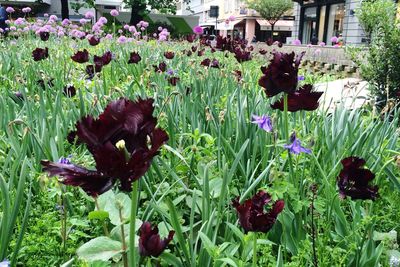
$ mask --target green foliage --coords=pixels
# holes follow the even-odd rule
[[[381,109],[390,101],[396,101],[396,94],[400,85],[400,68],[398,63],[400,59],[400,29],[397,25],[396,20],[396,12],[397,8],[394,2],[390,0],[379,0],[375,1],[364,1],[356,13],[362,26],[370,37],[370,42],[369,47],[348,48],[348,53],[361,70],[361,75],[371,84],[371,91],[377,99],[378,103],[377,107]]]
[[[274,0],[246,0],[248,7],[255,10],[259,13],[261,17],[265,18],[271,25],[276,23],[286,12],[293,8],[293,2],[290,0],[278,0],[280,1]]]
[[[74,163],[84,166],[94,166],[93,159],[84,146],[68,144],[66,137],[79,118],[89,114],[98,116],[110,100],[120,98],[154,97],[159,126],[167,130],[170,138],[139,183],[138,211],[135,229],[139,229],[142,221],[150,221],[159,228],[161,237],[165,237],[170,229],[176,231],[174,239],[166,251],[157,259],[142,260],[142,264],[168,266],[250,266],[253,255],[253,234],[245,234],[238,223],[236,211],[231,206],[232,199],[238,197],[245,200],[261,188],[270,192],[273,200],[285,199],[285,208],[269,233],[257,235],[256,263],[260,266],[313,266],[312,250],[315,246],[320,266],[388,266],[389,259],[399,249],[393,238],[381,238],[375,233],[399,232],[400,202],[399,170],[394,157],[399,154],[398,126],[399,120],[386,117],[380,120],[369,106],[354,110],[347,110],[339,104],[334,111],[299,112],[288,114],[289,129],[295,131],[305,146],[312,149],[312,155],[289,156],[283,146],[286,142],[281,112],[269,108],[276,99],[267,99],[257,83],[262,71],[258,68],[268,62],[263,56],[239,65],[231,54],[207,50],[203,57],[183,55],[179,52],[196,44],[143,42],[120,45],[104,39],[97,47],[91,47],[86,40],[50,39],[47,43],[50,59],[34,63],[30,57],[33,49],[44,44],[28,35],[14,41],[16,45],[1,43],[0,58],[2,75],[0,79],[0,127],[7,130],[0,133],[0,158],[2,174],[0,180],[0,197],[1,218],[7,218],[21,198],[15,221],[7,225],[11,241],[1,248],[8,260],[16,255],[16,263],[27,266],[120,266],[123,240],[129,241],[130,197],[116,188],[98,197],[97,204],[80,189],[58,185],[57,178],[49,178],[43,174],[39,163],[42,158],[56,161],[62,156],[71,155]],[[367,167],[377,175],[373,183],[379,186],[380,197],[375,201],[353,201],[339,198],[336,186],[336,179],[341,169],[340,160],[350,155],[356,155],[367,159]],[[110,49],[116,57],[92,80],[85,80],[85,65],[72,62],[69,57],[78,49],[71,44],[77,44],[80,50],[86,48],[92,57]],[[169,68],[175,70],[181,79],[175,88],[168,83],[164,74],[154,72],[151,66],[165,60]],[[269,114],[273,119],[274,133],[267,133],[250,123],[251,114]],[[200,67],[200,62],[206,57],[219,59],[221,69]],[[72,82],[77,89],[77,96],[68,99],[62,92],[63,86]],[[42,76],[47,79],[53,78],[54,86],[43,91],[35,82]],[[136,50],[143,59],[139,64],[128,64],[129,53]],[[308,82],[320,82],[333,77],[316,77],[302,71]],[[317,187],[311,220],[311,184]],[[243,73],[243,79],[239,83],[231,73],[239,68]],[[166,60],[163,55],[166,50],[176,52],[174,59]],[[12,96],[15,91],[21,91],[26,100],[21,101]],[[29,220],[25,219],[25,209],[30,206]],[[313,225],[316,233],[315,244],[311,236]],[[18,251],[19,236],[24,237]]]

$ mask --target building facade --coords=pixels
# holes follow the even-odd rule
[[[358,45],[365,44],[367,40],[364,32],[355,14],[355,9],[359,7],[360,3],[360,0],[295,0],[294,9],[295,21],[293,33],[292,32],[293,39],[298,39],[304,44],[309,44],[313,38],[317,38],[318,42],[324,42],[329,45],[331,42],[332,37],[336,37],[345,44]]]
[[[231,35],[235,35],[244,38],[250,42],[254,40],[261,41],[265,41],[270,38],[284,42],[286,42],[286,39],[291,36],[294,29],[294,17],[288,16],[276,23],[274,29],[274,33],[272,33],[270,24],[259,16],[255,11],[247,8],[243,0],[191,0],[189,4],[185,4],[182,0],[178,5],[178,14],[187,15],[199,16],[200,26],[204,27],[206,33],[214,33],[216,29],[218,33],[224,36]],[[219,6],[219,18],[210,18],[210,6],[214,6]],[[228,19],[233,16],[235,20],[228,23]]]

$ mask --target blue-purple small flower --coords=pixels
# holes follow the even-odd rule
[[[177,72],[176,71],[172,69],[168,69],[166,73],[167,75],[172,76],[176,74]]]
[[[259,116],[255,115],[252,115],[252,120],[251,122],[258,125],[259,127],[267,132],[271,132],[273,131],[272,122],[270,117],[266,115]]]
[[[1,263],[0,261],[0,267],[9,267],[10,266],[10,262],[9,261],[5,259],[5,261],[4,259]]]
[[[304,81],[305,80],[305,76],[301,75],[298,76],[298,81]]]
[[[63,164],[71,164],[70,158],[71,160],[72,156],[72,155],[67,156],[69,157],[61,157],[58,162],[58,163]]]
[[[303,153],[310,154],[311,152],[311,150],[303,147],[302,145],[301,147],[301,142],[300,140],[296,138],[296,136],[295,132],[293,132],[290,138],[290,140],[291,144],[288,144],[284,145],[284,148],[289,150],[290,153],[295,154],[299,154],[303,152]]]

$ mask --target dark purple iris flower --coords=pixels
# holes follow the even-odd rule
[[[88,77],[88,79],[92,79],[95,75],[97,73],[101,72],[102,68],[102,65],[98,65],[96,64],[94,65],[87,65],[86,68],[86,73]]]
[[[211,60],[208,58],[206,58],[200,63],[202,66],[209,67],[211,63]]]
[[[112,53],[110,51],[106,51],[102,56],[99,56],[95,55],[93,59],[94,59],[94,64],[102,67],[109,64],[111,62],[112,58]]]
[[[36,81],[37,85],[42,89],[45,90],[46,88],[46,83],[49,88],[50,88],[54,86],[54,79],[49,79],[47,82],[47,84],[44,79],[40,79]]]
[[[235,76],[237,81],[239,82],[241,81],[243,77],[242,76],[242,72],[239,70],[235,70],[232,72]]]
[[[197,53],[198,57],[200,57],[204,55],[205,51],[205,49],[201,49],[203,50],[199,50]]]
[[[99,38],[95,36],[91,36],[88,40],[88,41],[91,46],[95,46],[99,44],[100,42],[100,38]]]
[[[172,77],[168,77],[168,80],[169,84],[173,85],[171,86],[176,86],[180,79],[179,77],[173,76]]]
[[[196,46],[192,46],[191,49],[193,53],[196,52],[198,47]]]
[[[270,117],[265,115],[259,116],[254,115],[252,116],[252,120],[251,122],[258,125],[259,127],[267,132],[272,132],[273,130],[272,121]]]
[[[76,88],[72,85],[68,85],[70,86],[65,86],[63,90],[64,95],[66,95],[68,97],[74,97],[76,94]]]
[[[375,174],[370,171],[370,170],[363,168],[366,162],[364,159],[356,157],[349,157],[342,160],[341,162],[343,166],[342,170],[337,178],[337,183],[341,197],[349,196],[353,200],[360,199],[364,200],[368,199],[375,200],[378,196],[378,186],[370,186],[369,183],[375,178]]]
[[[268,38],[266,42],[266,43],[268,46],[272,46],[274,42],[272,38]]]
[[[302,145],[301,147],[301,141],[298,139],[297,138],[295,132],[293,132],[290,138],[290,142],[292,143],[284,145],[284,148],[289,150],[290,153],[294,154],[298,154],[303,153],[310,154],[311,152],[311,150],[303,147]]]
[[[153,65],[153,67],[156,73],[157,72],[165,72],[167,67],[166,63],[165,62],[161,62],[157,67],[157,65]]]
[[[96,119],[91,116],[83,117],[76,125],[76,134],[78,142],[84,143],[93,156],[96,164],[96,170],[89,170],[83,167],[72,164],[55,163],[45,160],[41,161],[44,171],[48,172],[50,176],[61,176],[61,182],[67,185],[79,186],[88,194],[95,197],[111,189],[118,180],[123,191],[131,191],[132,183],[144,175],[150,166],[153,157],[157,155],[160,148],[168,139],[167,133],[160,128],[156,128],[157,122],[157,118],[153,117],[153,99],[139,99],[136,101],[132,101],[122,98],[111,102],[100,116]],[[73,139],[69,135],[68,139]]]
[[[213,68],[219,68],[219,61],[217,59],[213,59],[210,66]]]
[[[308,84],[303,86],[296,91],[288,93],[288,111],[295,112],[300,110],[311,111],[316,110],[319,106],[319,100],[323,93],[324,92],[318,92],[312,91],[313,86]],[[283,97],[279,100],[270,106],[274,109],[278,109],[284,112],[284,99]]]
[[[192,34],[186,36],[186,40],[190,43],[193,43],[196,37],[196,35]]]
[[[140,62],[141,61],[141,57],[138,52],[131,52],[130,54],[130,58],[128,62],[128,64],[136,64]]]
[[[271,196],[266,192],[261,190],[250,199],[247,200],[242,204],[239,203],[239,197],[233,200],[232,205],[236,208],[239,218],[239,222],[242,227],[246,233],[251,232],[260,232],[267,233],[271,229],[275,222],[279,213],[283,211],[284,205],[284,200],[279,200],[275,202],[267,213],[264,211],[264,207],[272,201]]]
[[[264,75],[259,79],[259,85],[263,87],[268,97],[274,96],[282,92],[290,93],[295,91],[297,87],[298,79],[298,69],[302,58],[305,52],[302,53],[295,58],[295,53],[293,52],[289,54],[275,51],[273,54],[273,58],[270,64],[267,68],[263,66],[261,69]]]
[[[251,52],[249,51],[243,50],[239,48],[234,49],[235,57],[239,63],[240,63],[251,60]]]
[[[193,54],[192,51],[188,50],[186,53],[187,56],[189,57]]]
[[[78,63],[85,63],[89,61],[89,52],[85,49],[82,51],[78,51],[72,56],[71,57],[72,60]]]
[[[168,237],[163,240],[162,241],[160,237],[159,232],[157,225],[152,228],[150,222],[143,222],[142,227],[141,225],[139,236],[140,236],[139,241],[139,252],[142,257],[152,256],[157,258],[165,250],[168,245],[172,240],[175,233],[174,231],[170,231]]]
[[[34,61],[38,61],[48,58],[49,54],[48,53],[48,49],[46,46],[44,49],[40,48],[36,48],[32,53],[32,58],[33,56]]]
[[[42,41],[46,41],[48,40],[50,36],[49,32],[41,31],[39,34],[40,38]]]
[[[164,52],[164,54],[165,58],[169,59],[173,59],[175,55],[175,53],[171,51],[168,51]]]
[[[268,53],[268,51],[263,49],[260,49],[259,52],[261,55],[264,55]]]

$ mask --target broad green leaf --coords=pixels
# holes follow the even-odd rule
[[[88,214],[88,219],[93,220],[97,219],[98,220],[105,220],[109,217],[109,213],[105,211],[100,210],[96,210],[91,212]]]
[[[91,240],[80,247],[77,251],[77,255],[81,258],[90,262],[91,261],[99,260],[106,261],[113,257],[122,252],[122,243],[111,239],[108,237],[102,236]]]

